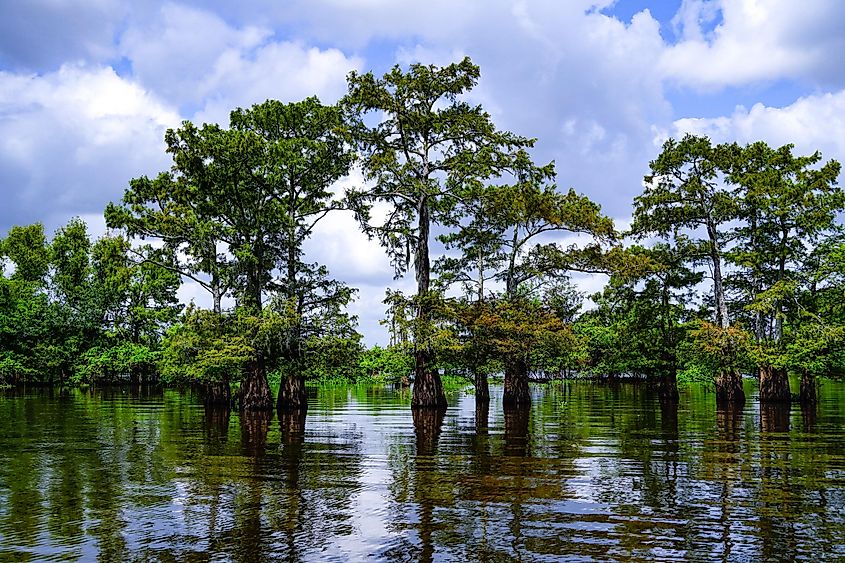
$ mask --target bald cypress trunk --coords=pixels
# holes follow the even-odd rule
[[[423,408],[442,409],[446,409],[448,405],[444,393],[441,380],[437,371],[431,368],[429,364],[429,357],[426,351],[422,350],[417,350],[415,354],[415,372],[412,395],[412,400],[411,405],[413,409]]]
[[[221,382],[211,382],[206,384],[204,389],[203,396],[204,402],[206,405],[229,406],[231,403],[231,391],[229,381],[226,380]]]
[[[289,374],[284,380],[279,390],[277,405],[277,409],[281,411],[298,411],[307,409],[307,394],[304,377],[298,374]]]
[[[489,403],[490,398],[488,380],[487,374],[481,370],[477,370],[474,375],[475,383],[475,395],[476,403]]]
[[[770,366],[764,366],[760,368],[759,379],[759,397],[761,403],[790,403],[791,397],[787,373],[786,369]]]
[[[504,389],[503,396],[503,405],[508,406],[527,406],[531,404],[531,400],[528,381],[528,368],[527,363],[524,358],[511,358],[505,367]]]
[[[745,395],[742,384],[742,378],[740,372],[734,368],[726,368],[716,377],[716,395],[717,403],[731,403],[739,405],[744,404],[745,400]]]
[[[256,358],[248,363],[245,367],[243,378],[239,395],[239,405],[241,410],[254,411],[265,411],[272,410],[273,406],[272,394],[267,381],[266,368],[263,355],[259,354]]]
[[[419,334],[415,334],[415,375],[411,408],[430,408],[443,409],[447,408],[447,403],[438,371],[431,366],[432,360],[431,353],[428,348],[429,344]],[[418,203],[418,237],[415,258],[415,266],[417,285],[417,296],[419,300],[417,312],[417,318],[423,326],[430,321],[431,313],[428,301],[430,288],[430,271],[429,242],[430,220],[427,200],[423,199]]]

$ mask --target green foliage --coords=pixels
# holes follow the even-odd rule
[[[586,195],[557,189],[554,164],[536,165],[528,154],[535,140],[498,130],[487,112],[463,99],[479,81],[480,69],[468,59],[442,67],[414,64],[382,75],[350,73],[347,93],[338,106],[323,106],[315,96],[296,103],[269,101],[231,112],[229,126],[184,123],[164,136],[172,166],[157,176],[132,179],[120,203],[107,206],[106,223],[114,231],[92,242],[83,221],[74,218],[48,241],[41,224],[13,227],[0,244],[0,280],[0,386],[26,382],[88,382],[143,378],[216,385],[232,383],[266,368],[281,377],[301,376],[311,381],[395,381],[437,367],[450,375],[446,385],[461,386],[466,374],[492,374],[516,364],[547,373],[632,374],[699,382],[725,370],[748,372],[767,367],[811,377],[845,377],[845,237],[841,223],[845,193],[836,183],[841,166],[818,155],[795,156],[792,145],[713,143],[706,137],[691,135],[666,141],[650,167],[643,193],[635,199],[630,235],[641,241],[655,235],[661,240],[648,248],[620,243],[612,222]],[[389,290],[385,302],[392,345],[365,349],[346,308],[356,292],[306,259],[303,246],[324,216],[345,206],[352,210],[364,231],[383,245],[398,277],[413,269],[417,287],[412,297]],[[609,284],[593,298],[597,307],[581,313],[582,296],[567,277],[572,271],[609,273]],[[175,294],[184,276],[210,292],[214,310],[182,309]],[[348,190],[341,202],[332,189],[357,159],[368,185]],[[590,236],[589,244],[564,246],[554,240],[563,232]],[[432,230],[447,251],[431,265]],[[697,291],[704,279],[713,279],[712,295],[703,298]],[[226,298],[236,299],[232,311],[222,309]]]
[[[706,321],[699,321],[696,327],[690,330],[688,356],[697,363],[698,369],[706,370],[714,376],[722,370],[729,370],[748,371],[750,364],[749,359],[752,337],[747,331],[735,326],[724,328]]]
[[[473,106],[459,98],[475,86],[480,75],[479,67],[467,59],[442,67],[412,64],[405,73],[397,66],[380,78],[367,74],[349,73],[348,93],[341,103],[350,125],[350,136],[359,150],[364,178],[372,182],[371,188],[347,190],[346,201],[354,211],[365,233],[378,239],[387,252],[398,277],[413,267],[416,276],[415,321],[402,329],[410,331],[416,355],[417,368],[423,371],[446,335],[434,309],[441,300],[431,281],[430,241],[432,225],[454,226],[457,204],[473,190],[490,179],[512,170],[526,158],[525,149],[533,145],[533,140],[498,130],[481,106]],[[375,203],[386,203],[390,208],[384,221],[375,221],[370,210]],[[376,114],[378,124],[370,125],[369,116]]]
[[[3,255],[8,257],[15,264],[15,270],[11,278],[37,284],[44,284],[50,265],[50,249],[45,236],[43,225],[38,223],[26,226],[16,226],[12,227],[3,241],[2,248]]]
[[[167,332],[162,343],[162,351],[159,369],[163,380],[167,382],[190,382],[213,383],[228,382],[240,373],[244,364],[255,356],[255,349],[245,335],[234,330],[236,323],[219,314],[189,306],[182,315],[180,322],[171,327]]]
[[[369,380],[388,382],[396,382],[404,379],[410,379],[414,366],[413,358],[405,349],[395,346],[381,347],[377,345],[363,351],[359,356],[357,365],[360,376]]]
[[[83,221],[75,219],[57,231],[51,245],[43,241],[43,230],[40,225],[13,228],[11,255],[25,265],[24,256],[46,257],[48,265],[26,266],[10,279],[0,277],[0,352],[2,356],[2,380],[9,382],[82,382],[122,379],[128,376],[154,378],[155,352],[161,332],[174,320],[180,308],[175,295],[180,280],[173,273],[148,263],[135,263],[129,257],[129,242],[120,237],[106,236],[92,244]]]
[[[146,345],[123,341],[119,341],[110,346],[106,343],[85,350],[79,359],[70,381],[74,383],[93,383],[99,380],[111,382],[128,380],[133,377],[137,378],[154,374],[160,359],[160,352],[152,349]]]

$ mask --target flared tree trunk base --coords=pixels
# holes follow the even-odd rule
[[[790,403],[791,397],[788,378],[786,370],[782,368],[776,368],[772,366],[764,366],[760,368],[759,381],[759,397],[761,403]]]
[[[524,360],[516,360],[508,363],[505,370],[503,398],[503,406],[512,407],[528,407],[531,403],[531,399],[528,381],[528,373],[527,366]]]
[[[438,372],[429,368],[428,358],[424,352],[418,352],[415,361],[415,377],[412,392],[412,400],[411,405],[412,409],[432,409],[445,410],[448,406],[443,389],[442,382]]]
[[[203,400],[205,405],[223,406],[230,407],[232,399],[230,386],[228,381],[223,382],[215,382],[206,384],[203,390]]]
[[[283,382],[280,388],[277,403],[277,409],[280,411],[303,411],[307,410],[307,394],[304,377],[299,375],[288,375]]]
[[[250,363],[246,368],[239,395],[239,404],[240,410],[253,411],[272,411],[273,407],[273,399],[266,375],[266,369],[263,361],[260,359]]]
[[[716,379],[716,397],[717,403],[723,404],[727,403],[741,405],[745,403],[745,394],[743,388],[741,374],[735,370],[726,370],[719,374]]]

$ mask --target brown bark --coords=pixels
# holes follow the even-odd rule
[[[664,374],[661,377],[658,384],[658,393],[661,403],[668,402],[677,402],[679,399],[679,394],[676,377],[676,374],[674,371]]]
[[[228,380],[221,382],[210,382],[205,385],[203,393],[204,404],[208,405],[227,406],[227,407],[231,405],[231,392]]]
[[[267,380],[266,373],[266,369],[263,357],[260,356],[246,365],[243,379],[239,395],[239,402],[240,410],[255,411],[271,411],[273,407],[272,395]]]
[[[790,427],[790,405],[782,402],[775,402],[773,403],[761,403],[760,410],[760,414],[761,432],[765,433],[770,432],[788,432]]]
[[[812,374],[805,370],[802,374],[800,385],[800,391],[799,400],[802,405],[814,405],[818,402],[817,387],[816,381]]]
[[[761,403],[789,403],[791,399],[788,377],[785,369],[771,366],[761,366],[759,376],[759,397]]]
[[[509,360],[505,368],[503,403],[504,406],[527,406],[531,404],[531,400],[528,381],[528,370],[526,361],[522,358],[517,358]]]
[[[489,401],[483,401],[481,402],[476,402],[475,409],[475,427],[477,435],[485,435],[488,433],[489,421]]]
[[[745,395],[742,384],[742,377],[738,370],[734,369],[724,369],[717,377],[715,382],[717,403],[733,403],[739,405],[744,404],[745,400]]]
[[[477,404],[484,402],[489,403],[490,398],[487,374],[479,370],[478,372],[477,370],[474,377],[475,381],[475,399]]]
[[[527,457],[529,455],[529,433],[530,409],[528,405],[520,405],[506,406],[503,408],[504,418],[504,428],[505,450],[507,455],[519,457]]]
[[[415,344],[419,347],[415,350],[415,371],[411,405],[412,409],[426,408],[433,409],[447,409],[447,403],[439,373],[430,366],[431,360],[429,351],[417,340]],[[430,220],[428,202],[424,197],[418,204],[418,229],[417,246],[415,254],[415,269],[417,285],[417,296],[422,299],[417,309],[417,319],[423,323],[428,322],[430,317],[430,306],[426,301],[429,295],[431,270],[429,252],[429,242]],[[420,336],[415,335],[415,340]]]
[[[448,407],[441,381],[439,374],[436,370],[430,368],[428,358],[428,354],[422,350],[418,350],[415,354],[415,376],[413,386],[411,407],[414,409],[433,409],[444,410]]]
[[[280,411],[292,411],[307,410],[307,394],[304,377],[297,374],[289,374],[282,383],[278,393],[277,409]]]

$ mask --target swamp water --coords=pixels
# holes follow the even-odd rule
[[[754,398],[741,410],[716,412],[714,395],[696,387],[683,388],[679,407],[664,409],[645,386],[577,383],[534,388],[531,412],[502,414],[501,389],[493,386],[489,412],[476,408],[472,395],[454,395],[443,418],[430,413],[411,416],[408,391],[362,386],[313,388],[307,416],[242,417],[204,408],[196,396],[175,391],[143,391],[121,388],[64,391],[31,390],[0,393],[0,561],[55,560],[113,561],[438,560],[693,560],[698,561],[845,560],[845,384],[826,383],[816,410],[761,408]]]

